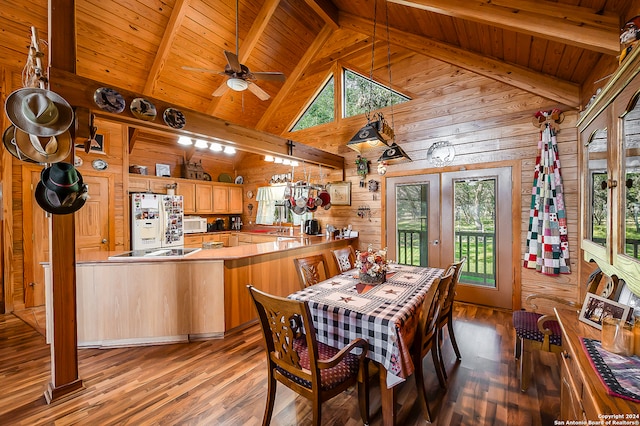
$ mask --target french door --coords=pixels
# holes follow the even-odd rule
[[[497,307],[512,308],[512,211],[511,168],[506,167],[434,174],[387,178],[386,218],[387,224],[386,240],[389,251],[399,263],[444,268],[453,261],[466,257],[457,290],[456,300]]]

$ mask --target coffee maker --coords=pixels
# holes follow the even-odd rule
[[[241,218],[241,216],[237,215],[233,215],[235,216],[230,216],[231,224],[231,230],[241,230],[241,228],[243,224]]]

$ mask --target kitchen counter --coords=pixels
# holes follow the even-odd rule
[[[292,237],[280,234],[268,234],[271,236],[278,239],[277,241],[261,243],[211,249],[204,249],[189,255],[182,257],[175,257],[170,260],[178,261],[209,260],[235,260],[273,253],[283,251],[342,241],[351,242],[357,238],[334,239],[323,236],[297,236]],[[133,257],[113,259],[114,256],[124,253],[120,251],[113,251],[111,252],[102,252],[82,253],[77,256],[76,261],[77,264],[83,264],[109,262],[165,262],[169,259],[165,257],[154,258],[153,256],[147,257]],[[266,233],[253,233],[257,235],[263,235]]]
[[[285,296],[301,289],[293,259],[319,253],[324,254],[331,276],[338,273],[330,251],[350,245],[356,246],[357,238],[336,239],[323,236],[280,237],[278,241],[213,249],[202,249],[182,257],[153,256],[108,259],[123,252],[88,253],[79,255],[76,260],[76,282],[78,347],[112,347],[163,344],[213,338],[223,338],[225,334],[245,327],[257,320],[247,287],[247,283],[272,294]],[[51,331],[52,308],[49,303],[52,299],[50,266],[44,263],[47,310],[47,331]]]

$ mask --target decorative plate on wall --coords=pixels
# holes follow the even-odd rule
[[[451,164],[455,156],[455,150],[453,146],[450,142],[444,141],[436,142],[428,149],[427,156],[428,161],[437,167],[443,167],[447,165]]]
[[[110,88],[102,87],[96,90],[94,94],[94,101],[98,107],[105,111],[112,113],[120,113],[124,111],[125,105],[125,101],[121,94],[115,90]]]
[[[184,115],[181,111],[174,108],[166,108],[163,113],[163,119],[166,124],[170,127],[176,129],[182,129],[186,123],[186,119]]]
[[[243,184],[244,181],[242,176],[237,176],[235,180],[235,184]]]

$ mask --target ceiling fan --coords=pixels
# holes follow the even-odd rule
[[[248,89],[261,100],[266,100],[270,98],[270,95],[257,85],[254,81],[256,80],[285,82],[285,78],[284,74],[280,72],[251,72],[248,67],[240,63],[238,56],[238,1],[236,0],[236,53],[224,50],[224,54],[227,60],[227,64],[222,72],[208,69],[183,66],[183,69],[191,71],[197,71],[225,75],[229,78],[213,92],[211,96],[222,96],[228,88],[240,92]]]

